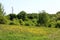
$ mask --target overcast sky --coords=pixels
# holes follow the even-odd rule
[[[0,0],[0,3],[2,3],[7,14],[11,13],[12,9],[11,11],[11,8],[13,5],[14,13],[18,13],[23,10],[27,12],[28,13],[30,13],[35,12],[33,13],[38,12],[40,12],[38,11],[44,10],[49,13],[57,13],[55,12],[60,11],[60,0]]]

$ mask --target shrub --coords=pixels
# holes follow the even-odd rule
[[[25,22],[25,26],[30,26],[31,24],[27,22]]]
[[[0,20],[0,24],[6,24],[7,23],[7,19],[5,17],[1,17]]]
[[[55,27],[58,28],[60,28],[60,23],[57,23]]]
[[[13,22],[10,22],[9,26],[10,25],[17,25]]]
[[[60,21],[57,21],[56,25],[55,26],[56,28],[60,28]]]
[[[17,17],[16,14],[10,14],[8,15],[10,20],[12,20]]]
[[[20,26],[21,25],[25,25],[24,21],[21,19],[19,19]]]
[[[5,21],[2,19],[0,19],[0,24],[5,24]]]
[[[37,23],[37,19],[33,19],[32,21],[34,24],[35,26]]]
[[[30,20],[26,21],[25,22],[25,26],[34,26],[35,24]]]
[[[9,24],[12,25],[20,25],[18,19],[14,19],[12,22],[11,20]]]
[[[53,25],[49,24],[48,27],[51,27]]]

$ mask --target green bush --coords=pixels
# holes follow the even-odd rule
[[[18,19],[13,19],[14,20],[9,22],[11,23],[8,24],[13,25],[20,25]]]
[[[55,26],[56,28],[60,28],[60,21],[57,21],[56,25]]]
[[[29,21],[25,21],[25,26],[34,26],[35,24],[31,21],[33,20],[27,20]]]
[[[19,19],[20,26],[21,25],[25,25],[24,21],[21,19]]]
[[[37,25],[37,19],[33,19],[32,21],[34,24],[34,26]]]
[[[15,19],[14,18],[18,17],[15,15],[17,14],[9,14],[9,16],[8,14],[9,18],[11,21]]]
[[[10,25],[17,25],[13,22],[14,21],[10,22],[9,26]]]
[[[48,27],[51,27],[53,25],[49,24]]]
[[[7,23],[7,19],[5,17],[1,17],[0,20],[0,24],[6,24]]]
[[[50,27],[54,28],[56,24],[56,22],[50,22],[48,25],[48,27]]]
[[[31,24],[27,22],[25,22],[25,26],[31,26]]]

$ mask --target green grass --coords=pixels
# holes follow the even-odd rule
[[[4,25],[0,24],[0,40],[60,40],[60,29],[58,28],[51,28],[39,27],[34,27],[30,26],[32,27],[27,26],[23,26],[11,25]]]

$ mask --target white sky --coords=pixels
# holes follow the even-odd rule
[[[2,3],[7,14],[11,13],[12,10],[11,9],[12,5],[14,9],[14,13],[16,13],[16,14],[23,10],[27,12],[28,13],[30,13],[35,12],[33,13],[38,12],[40,12],[38,11],[44,10],[49,13],[57,13],[55,12],[60,11],[60,0],[0,0],[0,3]]]

